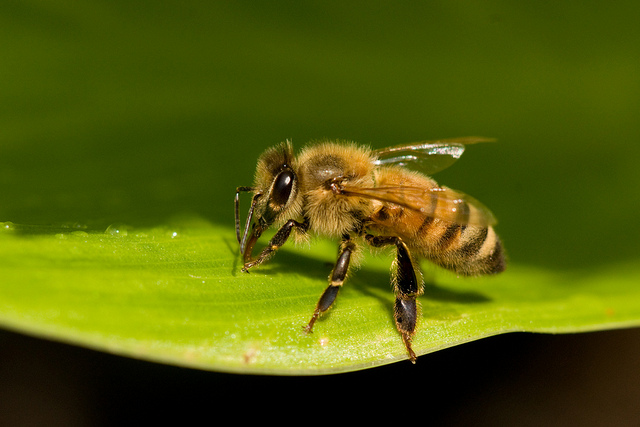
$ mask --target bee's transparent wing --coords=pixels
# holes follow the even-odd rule
[[[379,166],[390,165],[397,165],[406,167],[430,175],[442,170],[448,167],[456,161],[463,153],[466,145],[481,142],[495,141],[493,139],[481,137],[463,137],[456,138],[417,142],[378,149],[373,152],[377,159],[374,163]]]
[[[382,187],[365,188],[354,186],[344,186],[342,194],[353,197],[359,197],[377,200],[384,203],[394,204],[423,213],[427,216],[437,218],[444,221],[452,222],[463,225],[469,225],[485,227],[496,224],[496,219],[490,210],[477,200],[459,191],[444,187],[425,188],[406,186]]]

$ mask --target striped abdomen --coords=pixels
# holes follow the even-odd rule
[[[463,197],[458,198],[453,190],[442,188],[442,196],[434,197],[439,193],[437,183],[423,175],[391,172],[378,175],[378,185],[398,188],[402,192],[402,187],[419,188],[425,189],[423,196],[416,196],[415,190],[406,191],[407,205],[379,202],[370,218],[371,222],[370,228],[378,233],[395,235],[402,238],[414,253],[419,254],[438,265],[462,275],[478,275],[499,273],[505,269],[505,261],[501,241],[489,223],[493,220],[487,209],[471,198]],[[399,197],[395,197],[400,203],[404,203]],[[420,203],[415,202],[420,197]]]
[[[413,252],[421,255],[437,265],[463,275],[478,275],[499,273],[505,269],[505,261],[501,241],[491,226],[485,227],[466,225],[444,221],[400,206],[384,206],[372,215],[373,227],[383,234],[390,234],[399,236],[404,240]]]
[[[505,269],[505,261],[501,241],[491,226],[485,227],[473,226],[447,222],[429,217],[425,217],[416,234],[416,243],[423,243],[414,249],[436,264],[460,274],[469,275],[495,274],[501,272]]]

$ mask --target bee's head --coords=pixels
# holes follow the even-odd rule
[[[299,214],[301,207],[301,199],[298,195],[298,179],[293,151],[290,141],[287,141],[268,149],[259,157],[256,170],[254,187],[239,187],[236,196],[236,232],[241,252],[245,260],[250,258],[253,247],[263,231],[275,223],[283,222]],[[254,195],[247,219],[244,231],[240,238],[240,224],[238,204],[238,195],[239,191],[253,191]],[[251,235],[248,239],[249,228],[251,228]]]

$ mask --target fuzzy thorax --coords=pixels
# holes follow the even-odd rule
[[[374,159],[369,149],[350,144],[321,143],[307,147],[299,157],[300,192],[303,198],[303,209],[310,221],[311,230],[319,234],[334,237],[340,237],[357,228],[362,219],[368,217],[372,212],[372,203],[367,199],[355,197],[346,197],[337,192],[329,183],[367,187],[371,187],[375,184],[373,179]]]

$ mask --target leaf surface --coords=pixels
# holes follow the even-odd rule
[[[0,250],[0,321],[5,327],[127,356],[204,369],[244,373],[306,375],[352,371],[407,358],[392,317],[393,295],[389,283],[389,267],[393,253],[368,255],[362,267],[351,276],[331,310],[318,322],[312,335],[302,332],[324,287],[336,252],[334,243],[320,240],[304,248],[288,244],[268,263],[246,274],[240,272],[234,230],[193,218],[179,220],[173,227],[136,230],[110,226],[103,234],[67,228],[39,234],[24,234],[25,227],[3,223]],[[422,319],[413,346],[419,355],[491,335],[515,331],[561,333],[640,325],[640,291],[637,286],[638,266],[615,266],[615,274],[606,269],[588,274],[562,274],[512,265],[506,273],[492,278],[462,279],[424,264],[428,283],[422,298]]]

